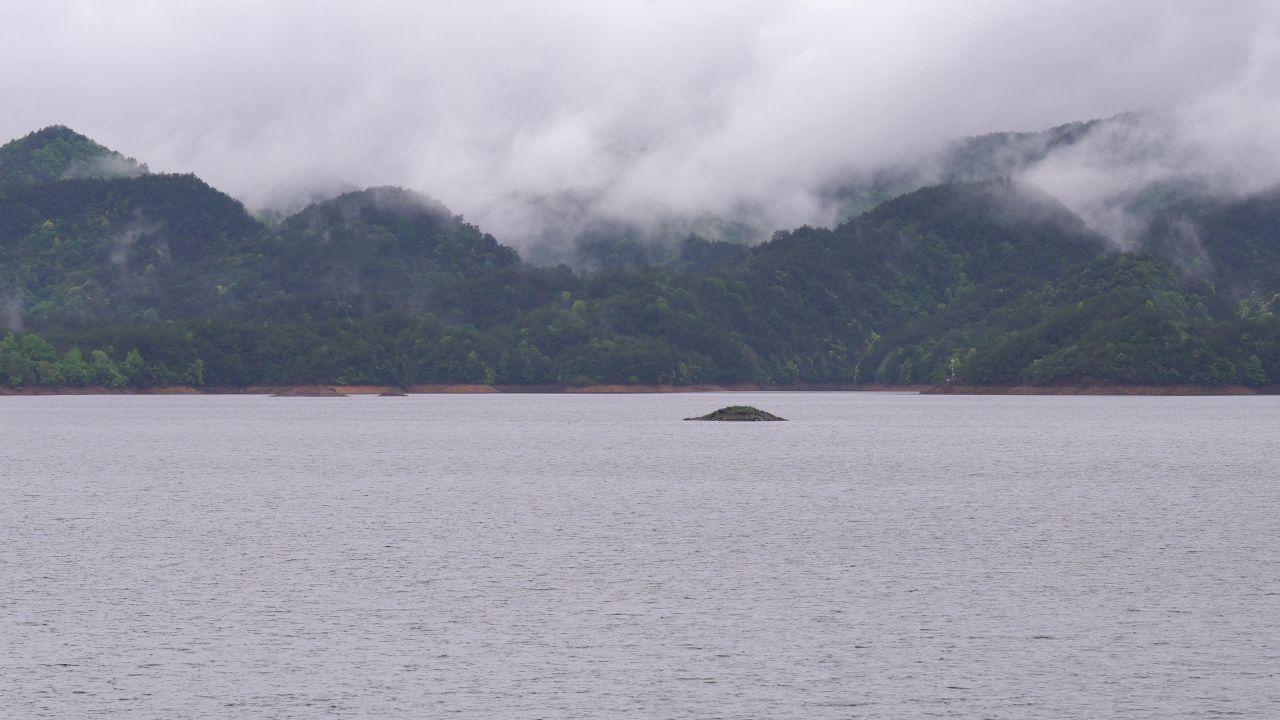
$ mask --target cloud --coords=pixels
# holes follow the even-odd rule
[[[812,189],[842,175],[917,154],[950,138],[1005,129],[1030,130],[1133,110],[1176,108],[1191,157],[1214,162],[1219,174],[1274,175],[1275,131],[1265,126],[1280,97],[1274,41],[1278,16],[1275,0],[1134,0],[1125,3],[1097,0],[893,0],[701,0],[401,2],[249,1],[51,0],[10,9],[0,31],[0,59],[10,70],[0,80],[0,135],[14,138],[46,124],[64,123],[160,171],[192,171],[252,206],[297,202],[323,187],[396,184],[427,192],[509,242],[547,233],[533,199],[565,195],[589,199],[591,212],[625,218],[705,210],[731,217],[754,216],[780,227],[832,219]],[[1098,175],[1083,160],[1038,177],[1051,188],[1079,187]]]
[[[1227,81],[1157,111],[1101,125],[1081,142],[1054,153],[1024,173],[1023,179],[1057,196],[1093,226],[1123,247],[1133,247],[1151,219],[1143,211],[1144,195],[1190,187],[1197,192],[1229,196],[1255,192],[1280,183],[1280,127],[1273,121],[1280,111],[1280,11],[1259,17],[1264,22],[1244,39],[1242,63]]]

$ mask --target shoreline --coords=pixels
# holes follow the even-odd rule
[[[379,385],[325,385],[321,384],[232,386],[174,386],[109,388],[100,386],[0,388],[0,396],[183,395],[262,395],[282,397],[342,397],[356,395],[455,394],[653,394],[753,392],[893,392],[929,395],[986,395],[1235,396],[1280,395],[1280,385],[1253,387],[1236,385],[1222,386],[1173,385],[1169,386],[1114,385],[1046,386],[949,385],[943,386],[818,383],[780,386],[739,383],[735,384],[697,384],[684,386],[603,384],[584,386],[536,385],[422,384],[407,388]]]
[[[922,394],[939,395],[1052,395],[1075,396],[1097,395],[1106,396],[1255,396],[1280,394],[1280,385],[1259,386],[1227,385],[1219,386],[1177,385],[1159,386],[1127,385],[1003,386],[986,386],[960,385],[956,386],[929,386],[918,391]]]
[[[283,397],[323,397],[367,395],[446,394],[662,394],[685,393],[859,391],[919,392],[924,386],[897,386],[834,384],[817,384],[770,386],[747,383],[730,384],[650,385],[602,384],[582,386],[542,385],[498,385],[457,383],[453,384],[419,384],[406,388],[388,385],[340,385],[322,384],[227,386],[167,386],[110,388],[101,386],[0,388],[0,396],[115,395],[263,395]]]

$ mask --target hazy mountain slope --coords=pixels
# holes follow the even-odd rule
[[[520,287],[521,292],[481,294],[462,280],[485,274],[509,272],[521,265],[516,253],[423,196],[390,187],[354,192],[311,206],[271,228],[252,218],[241,204],[190,175],[153,175],[105,180],[70,179],[0,186],[0,318],[7,327],[41,331],[106,323],[143,323],[199,317],[291,319],[364,316],[379,311],[508,316],[538,288]],[[552,271],[531,271],[533,286]]]
[[[66,179],[134,177],[147,173],[146,166],[107,148],[82,135],[62,126],[50,126],[0,146],[0,185],[50,182]]]
[[[1168,259],[1191,277],[1213,283],[1219,291],[1258,310],[1265,306],[1274,311],[1280,304],[1275,298],[1280,292],[1280,187],[1238,198],[1206,197],[1190,198],[1171,204],[1156,215],[1141,239],[1141,249]]]
[[[284,221],[277,229],[265,263],[278,291],[301,300],[306,311],[358,315],[383,310],[426,312],[445,304],[436,291],[461,279],[519,265],[519,255],[428,198],[401,189],[384,187],[349,193],[309,207]]]
[[[396,188],[373,188],[317,203],[271,226],[258,222],[238,203],[192,176],[148,175],[107,180],[68,180],[0,186],[0,322],[29,333],[0,340],[0,382],[15,384],[218,384],[493,382],[527,384],[751,382],[780,385],[830,382],[929,383],[1266,383],[1280,377],[1280,329],[1273,314],[1280,207],[1274,192],[1237,200],[1188,196],[1158,206],[1144,256],[1122,254],[1055,198],[1008,180],[942,184],[908,192],[833,228],[798,227],[752,247],[688,237],[658,264],[640,258],[584,273],[523,263],[516,252],[424,196]]]
[[[230,292],[240,281],[254,282],[245,254],[264,229],[239,203],[190,175],[146,175],[135,178],[108,180],[71,180],[0,188],[0,291],[22,307],[22,323],[37,328],[157,317],[174,319],[214,312],[238,295]]]
[[[1209,285],[1188,285],[1173,266],[1156,258],[1116,254],[1085,265],[1051,282],[1023,282],[1006,286],[978,285],[940,313],[909,324],[888,338],[868,357],[877,381],[888,383],[1031,384],[1259,384],[1280,371],[1280,334],[1274,317],[1245,322],[1233,315],[1231,304],[1222,302]]]
[[[1084,140],[1094,131],[1112,124],[1126,122],[1130,116],[1118,116],[1110,119],[1071,123],[1036,132],[997,132],[951,141],[935,152],[829,183],[820,193],[824,202],[834,207],[837,218],[855,217],[890,199],[930,185],[984,181],[1015,178],[1053,153],[1071,147]]]
[[[772,382],[850,382],[870,378],[861,361],[880,337],[913,320],[929,316],[975,282],[991,278],[1052,278],[1103,253],[1106,244],[1052,199],[1004,182],[928,188],[899,199],[835,229],[803,228],[780,234],[724,266],[689,274],[655,268],[643,273],[614,273],[588,277],[583,307],[572,319],[582,323],[585,344],[598,337],[655,338],[671,346],[661,351],[678,355],[681,347],[695,354],[682,363],[686,369],[696,367],[710,378]],[[530,328],[529,339],[539,348],[549,344],[555,353],[573,349]],[[581,368],[573,376],[600,377]],[[628,345],[631,354],[643,352]]]

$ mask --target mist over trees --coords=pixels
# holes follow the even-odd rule
[[[268,222],[193,175],[156,174],[63,127],[48,128],[0,147],[0,383],[9,386],[86,386],[354,384],[490,383],[528,385],[755,383],[780,386],[829,383],[928,384],[1269,384],[1280,378],[1280,328],[1275,317],[1280,281],[1280,190],[1221,196],[1198,186],[1153,184],[1125,207],[1144,219],[1125,252],[1056,197],[1005,177],[1087,139],[1095,124],[1073,124],[1041,133],[973,138],[954,144],[928,176],[904,171],[853,180],[829,192],[855,216],[830,228],[801,226],[746,245],[755,229],[671,221],[656,236],[625,224],[592,225],[567,238],[575,266],[529,262],[485,231],[425,196],[390,186],[350,192]],[[739,234],[726,241],[700,235],[708,227]],[[120,172],[84,173],[104,160]]]
[[[800,225],[832,226],[912,187],[897,186],[845,212],[823,192],[860,174],[919,172],[925,184],[986,179],[933,171],[949,140],[1135,112],[1133,119],[1041,164],[1029,151],[1034,181],[1100,230],[1114,192],[1194,169],[1248,193],[1280,181],[1277,127],[1280,8],[1274,0],[1128,0],[1041,0],[1033,6],[1011,0],[848,2],[806,0],[584,3],[579,0],[390,3],[374,12],[361,5],[281,0],[253,8],[203,0],[181,3],[127,2],[124,8],[83,0],[25,4],[0,24],[0,54],[25,71],[6,74],[0,139],[59,121],[168,172],[192,172],[255,209],[271,207],[287,214],[351,188],[389,184],[423,190],[541,265],[534,247],[611,222],[636,223],[641,237],[666,218],[692,221],[687,229],[709,239],[733,240],[696,221],[702,214],[766,229],[752,243]]]

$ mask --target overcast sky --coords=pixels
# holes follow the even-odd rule
[[[277,201],[314,185],[342,180],[357,185],[398,184],[425,192],[500,234],[519,235],[520,217],[500,211],[514,194],[598,190],[618,212],[644,213],[653,208],[726,210],[741,201],[768,201],[782,224],[812,220],[811,186],[852,168],[871,166],[949,138],[998,130],[1030,130],[1133,110],[1180,108],[1218,142],[1250,141],[1239,156],[1275,166],[1271,153],[1280,83],[1280,0],[874,0],[812,1],[700,0],[324,1],[39,1],[8,3],[0,27],[0,141],[52,124],[65,124],[160,171],[193,172],[254,207]]]

